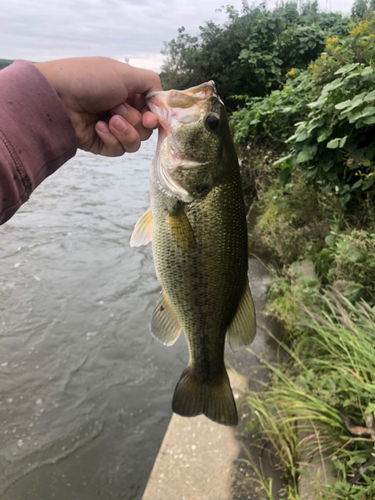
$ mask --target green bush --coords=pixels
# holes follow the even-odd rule
[[[341,196],[343,202],[346,203],[351,199],[353,192],[364,191],[372,187],[375,182],[375,164],[373,160],[375,153],[375,144],[373,140],[375,128],[375,70],[370,66],[364,66],[359,63],[352,63],[341,68],[335,72],[336,78],[330,83],[324,86],[318,99],[307,106],[312,110],[305,121],[299,123],[293,136],[288,140],[294,147],[290,157],[283,162],[283,169],[290,169],[296,165],[302,166],[306,171],[306,177],[317,180],[324,179],[334,184],[337,194]]]
[[[290,338],[299,326],[302,319],[302,313],[301,304],[310,307],[317,301],[317,297],[320,290],[320,282],[312,277],[307,275],[306,276],[296,272],[295,268],[285,266],[281,275],[273,271],[271,275],[272,277],[271,284],[267,295],[268,301],[266,309],[267,313],[271,315],[281,322],[285,330],[285,338]]]
[[[362,298],[373,304],[375,303],[375,234],[369,234],[365,231],[352,230],[347,234],[337,234],[333,233],[325,239],[329,246],[321,251],[316,258],[316,265],[326,283],[330,283],[337,287],[353,302],[355,302]]]
[[[322,87],[316,99],[306,105],[310,112],[296,126],[295,132],[287,141],[291,147],[290,154],[276,162],[274,166],[281,167],[279,178],[284,183],[289,181],[291,171],[298,165],[304,169],[306,177],[318,182],[323,181],[331,185],[346,205],[353,197],[359,200],[364,199],[364,193],[375,186],[375,144],[373,140],[375,129],[375,70],[371,62],[375,55],[374,33],[375,27],[375,15],[360,22],[357,26],[353,26],[349,36],[345,38],[334,36],[327,39],[325,51],[310,67],[309,72],[310,77],[315,83],[315,89]]]
[[[301,171],[297,170],[293,172],[292,181],[282,189],[279,182],[275,180],[271,185],[261,186],[258,193],[258,207],[260,214],[256,225],[249,238],[255,242],[255,251],[267,254],[273,261],[286,266],[298,259],[311,258],[325,246],[324,238],[330,233],[330,221],[342,211],[340,202],[328,187],[307,182],[301,175]]]
[[[262,98],[257,97],[248,99],[245,107],[233,113],[231,119],[233,125],[234,137],[235,141],[241,144],[251,141],[256,142],[262,141],[265,138],[270,138],[277,143],[284,143],[287,138],[293,133],[295,121],[299,121],[307,114],[308,110],[307,105],[317,94],[316,84],[311,78],[309,72],[305,71],[301,72],[292,68],[288,74],[289,77],[282,91],[277,90],[272,92],[269,96]]]

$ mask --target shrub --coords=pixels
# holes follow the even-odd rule
[[[375,71],[371,62],[375,55],[374,35],[375,15],[353,27],[350,36],[344,39],[334,36],[327,39],[325,51],[310,67],[310,75],[317,85],[324,84],[316,100],[307,104],[310,111],[305,119],[296,124],[295,133],[287,140],[292,148],[290,154],[276,162],[275,166],[282,166],[279,177],[282,182],[288,182],[291,171],[298,165],[304,169],[306,177],[318,181],[322,180],[332,185],[345,205],[354,197],[362,200],[365,192],[375,186],[375,144],[373,140],[375,128]]]
[[[258,194],[259,199],[258,206],[260,213],[257,224],[249,238],[255,242],[256,251],[262,253],[266,252],[275,261],[284,265],[299,259],[310,258],[325,246],[324,239],[330,232],[330,222],[334,216],[340,213],[342,209],[339,201],[329,188],[321,185],[316,186],[301,176],[301,171],[295,170],[292,177],[292,181],[282,189],[276,179],[270,186],[262,186]]]
[[[369,189],[375,183],[375,164],[373,160],[375,153],[375,145],[373,138],[375,126],[375,70],[369,66],[365,67],[358,63],[352,63],[341,68],[335,72],[336,79],[324,86],[318,99],[308,105],[312,110],[305,121],[299,123],[294,134],[288,141],[293,144],[294,148],[291,154],[283,163],[283,169],[290,169],[296,165],[301,165],[306,171],[306,177],[317,180],[324,179],[334,184],[337,194],[341,196],[343,202],[347,203],[351,198],[352,194]]]
[[[264,98],[257,97],[248,99],[244,108],[232,114],[232,120],[235,140],[239,143],[244,143],[249,141],[258,142],[266,138],[270,138],[277,143],[284,143],[293,131],[296,120],[300,120],[307,115],[308,110],[307,105],[317,94],[315,82],[311,78],[307,71],[300,72],[299,70],[292,68],[288,74],[288,79],[282,91],[278,90],[274,91],[268,96]]]
[[[352,230],[349,234],[337,234],[332,233],[327,239],[329,247],[321,251],[316,257],[317,267],[325,281],[332,284],[340,289],[351,301],[355,302],[362,298],[366,299],[370,303],[375,304],[375,234],[369,234],[365,231]]]

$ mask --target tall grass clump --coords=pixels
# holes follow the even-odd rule
[[[315,296],[315,301],[308,306],[297,300],[300,316],[289,346],[280,344],[289,354],[288,361],[276,366],[263,361],[270,370],[271,376],[269,387],[263,392],[253,392],[248,395],[247,402],[252,411],[252,425],[257,426],[259,443],[264,439],[272,443],[275,459],[284,472],[287,487],[279,493],[279,499],[290,500],[300,499],[299,478],[311,460],[320,462],[319,474],[311,479],[317,498],[344,500],[373,500],[375,492],[374,442],[375,384],[375,309],[362,300],[354,305],[338,291],[333,288]]]

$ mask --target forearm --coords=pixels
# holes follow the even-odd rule
[[[31,64],[22,61],[18,61],[11,66],[0,71],[0,224],[6,222],[29,197],[31,193],[43,180],[76,154],[77,140],[75,131],[65,109],[56,93],[41,73]]]

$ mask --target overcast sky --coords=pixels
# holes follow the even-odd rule
[[[215,10],[223,4],[222,0],[29,0],[2,0],[0,10],[0,58],[38,61],[77,56],[107,56],[123,61],[126,56],[130,59],[129,63],[135,66],[159,70],[164,57],[160,54],[164,41],[169,41],[177,35],[177,28],[184,26],[189,34],[196,34],[199,30],[199,26],[210,20],[220,24],[226,21],[226,15]],[[321,10],[349,13],[354,0],[318,0]],[[227,3],[241,11],[242,4],[241,0],[234,0]],[[274,6],[276,1],[269,1],[268,6]]]

